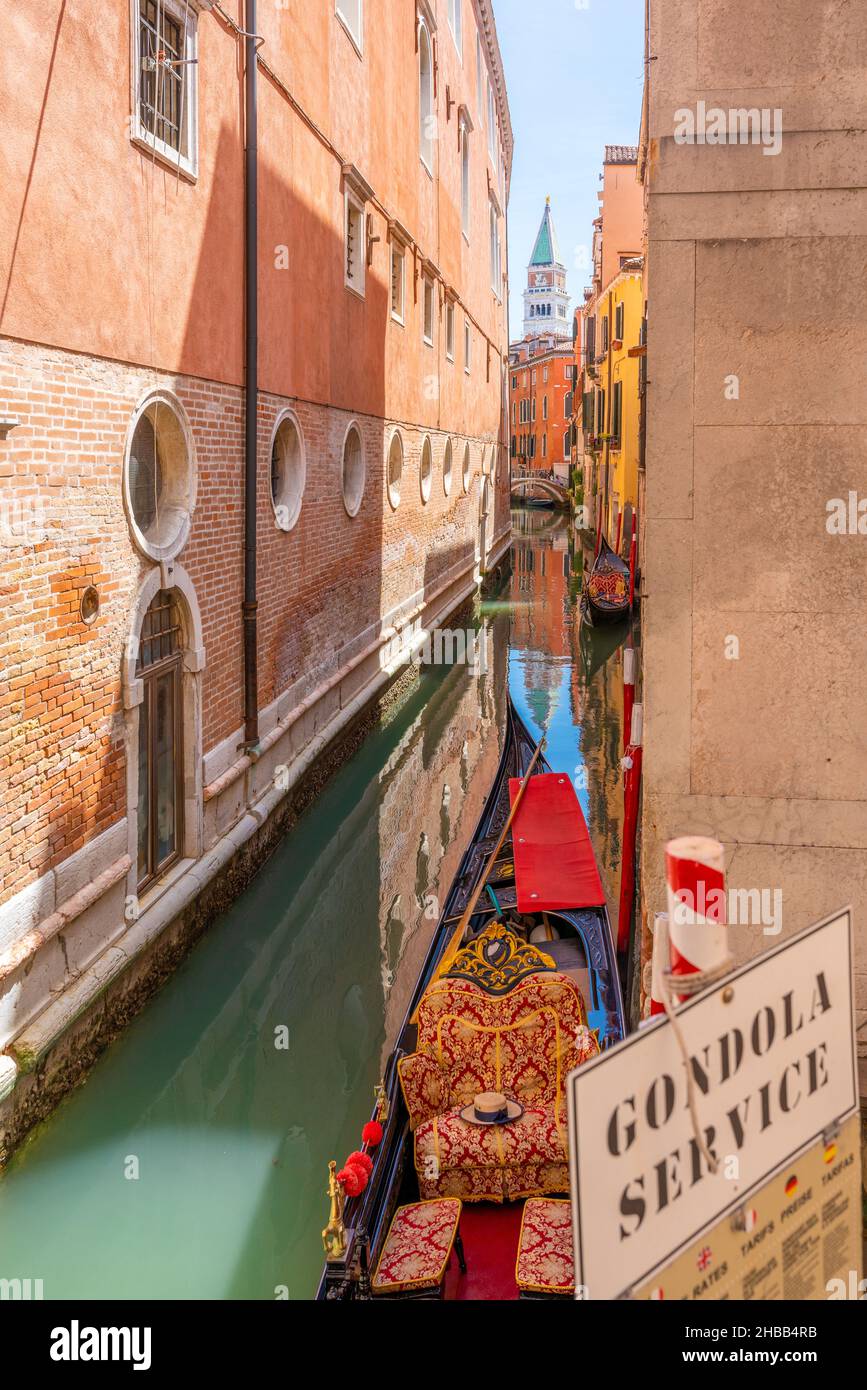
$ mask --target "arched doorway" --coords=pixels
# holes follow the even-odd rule
[[[181,857],[183,842],[183,637],[178,601],[171,590],[158,590],[142,620],[135,677],[142,683],[142,700],[138,709],[137,892],[143,891]]]
[[[141,587],[131,618],[123,668],[123,689],[126,720],[128,850],[132,863],[128,879],[128,892],[138,899],[180,861],[198,858],[203,848],[202,755],[202,674],[205,664],[200,614],[193,585],[182,567],[176,564],[168,570],[150,570]]]

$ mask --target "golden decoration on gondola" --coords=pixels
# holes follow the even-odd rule
[[[329,1162],[329,1182],[327,1192],[331,1202],[329,1221],[322,1233],[323,1245],[327,1261],[332,1262],[342,1260],[346,1253],[346,1234],[343,1219],[344,1193],[336,1175],[336,1161]]]
[[[458,952],[444,977],[470,980],[489,995],[505,994],[521,980],[531,974],[556,971],[557,967],[555,961],[536,947],[522,940],[504,924],[492,923],[481,935]]]
[[[384,1083],[380,1082],[374,1088],[374,1095],[376,1103],[376,1119],[380,1125],[384,1125],[388,1119],[389,1115],[389,1104]]]

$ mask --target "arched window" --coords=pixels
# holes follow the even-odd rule
[[[180,856],[183,839],[183,790],[182,703],[183,642],[179,607],[171,590],[159,590],[151,602],[140,627],[136,677],[143,685],[143,698],[139,708],[138,739],[138,843],[137,881],[139,892],[161,874]]]
[[[419,112],[420,122],[419,143],[420,157],[428,170],[433,173],[433,127],[434,123],[433,106],[433,71],[431,42],[426,23],[420,20],[418,34],[419,72]]]
[[[468,494],[470,489],[471,475],[471,458],[469,442],[466,442],[464,452],[462,474],[462,484],[464,493]]]
[[[423,503],[427,503],[431,495],[432,477],[432,448],[430,439],[426,437],[422,448],[420,470],[420,490]]]
[[[469,134],[466,121],[462,120],[460,130],[461,174],[461,200],[462,230],[464,235],[469,239],[470,222],[470,182],[469,159]]]

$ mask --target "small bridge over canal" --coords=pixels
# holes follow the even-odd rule
[[[536,473],[517,473],[512,475],[510,491],[512,497],[523,500],[530,496],[543,497],[565,507],[568,507],[570,494],[566,486],[553,478]]]

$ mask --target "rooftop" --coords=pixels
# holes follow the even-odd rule
[[[623,164],[638,163],[638,146],[608,145],[605,149],[604,164]]]

